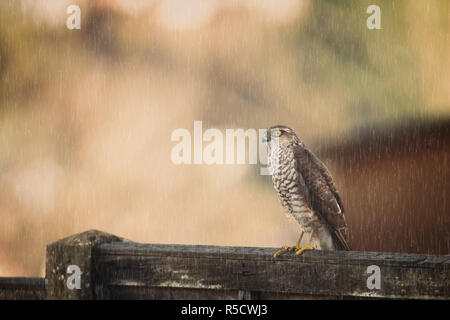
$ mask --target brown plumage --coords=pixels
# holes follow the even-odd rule
[[[318,249],[333,250],[350,250],[347,238],[347,228],[342,201],[337,191],[332,178],[327,168],[300,140],[292,129],[281,125],[268,128],[267,135],[269,165],[273,168],[272,179],[280,201],[286,214],[293,217],[300,225],[302,232],[311,235],[310,240]],[[298,243],[296,247],[298,254],[300,248]]]

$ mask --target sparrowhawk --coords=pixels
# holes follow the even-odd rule
[[[292,217],[299,223],[301,231],[300,236],[296,244],[290,247],[285,246],[274,254],[275,258],[286,251],[295,250],[296,254],[300,254],[305,250],[321,249],[326,250],[350,250],[347,238],[347,227],[342,202],[327,168],[305,145],[291,128],[284,126],[278,125],[267,128],[267,133],[264,139],[267,144],[268,164],[272,170],[272,180],[285,214]],[[304,234],[309,239],[304,246],[299,245]]]

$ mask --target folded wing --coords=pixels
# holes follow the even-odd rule
[[[344,208],[340,197],[333,182],[331,175],[325,165],[311,152],[306,147],[298,145],[294,147],[294,152],[297,162],[298,171],[300,172],[304,180],[310,196],[311,206],[314,211],[321,216],[324,221],[329,227],[335,244],[339,250],[351,250],[347,238],[347,226],[344,214]]]

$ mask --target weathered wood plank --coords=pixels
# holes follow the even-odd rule
[[[301,256],[296,256],[292,253],[285,254],[274,260],[272,255],[278,249],[272,248],[261,248],[143,244],[129,243],[110,243],[99,245],[94,251],[97,297],[102,298],[118,297],[120,292],[128,291],[130,295],[138,291],[142,298],[146,298],[145,292],[151,292],[150,288],[183,288],[192,289],[252,292],[252,297],[264,296],[269,297],[277,294],[287,296],[354,297],[393,298],[429,298],[446,299],[450,298],[450,255],[440,256],[370,252],[318,251],[307,251]],[[369,290],[367,286],[368,273],[367,268],[372,265],[380,266],[381,276],[381,288]],[[146,297],[151,298],[152,293]]]
[[[268,292],[253,292],[234,290],[221,290],[199,289],[167,287],[144,287],[120,286],[109,291],[108,299],[119,300],[141,300],[145,299],[152,300],[324,300],[347,299],[360,299],[359,297],[339,296],[298,295],[293,294]]]
[[[43,300],[46,298],[45,283],[45,278],[32,278],[10,277],[0,277],[0,300]]]
[[[92,269],[92,250],[97,246],[103,243],[125,241],[125,240],[116,236],[95,230],[88,231],[65,238],[47,245],[46,262],[47,299],[94,299],[94,281]]]

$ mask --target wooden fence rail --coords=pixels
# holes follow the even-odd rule
[[[14,279],[0,278],[0,298],[71,299],[297,299],[301,298],[316,299],[365,298],[450,299],[450,255],[441,256],[393,253],[326,251],[306,251],[300,257],[291,252],[273,260],[274,248],[232,247],[180,245],[139,244],[111,235],[93,230],[63,239],[47,246],[46,273],[45,284],[43,279]]]
[[[41,300],[45,299],[46,295],[45,286],[45,278],[23,278],[15,277],[13,278],[0,278],[0,300],[37,300]]]

